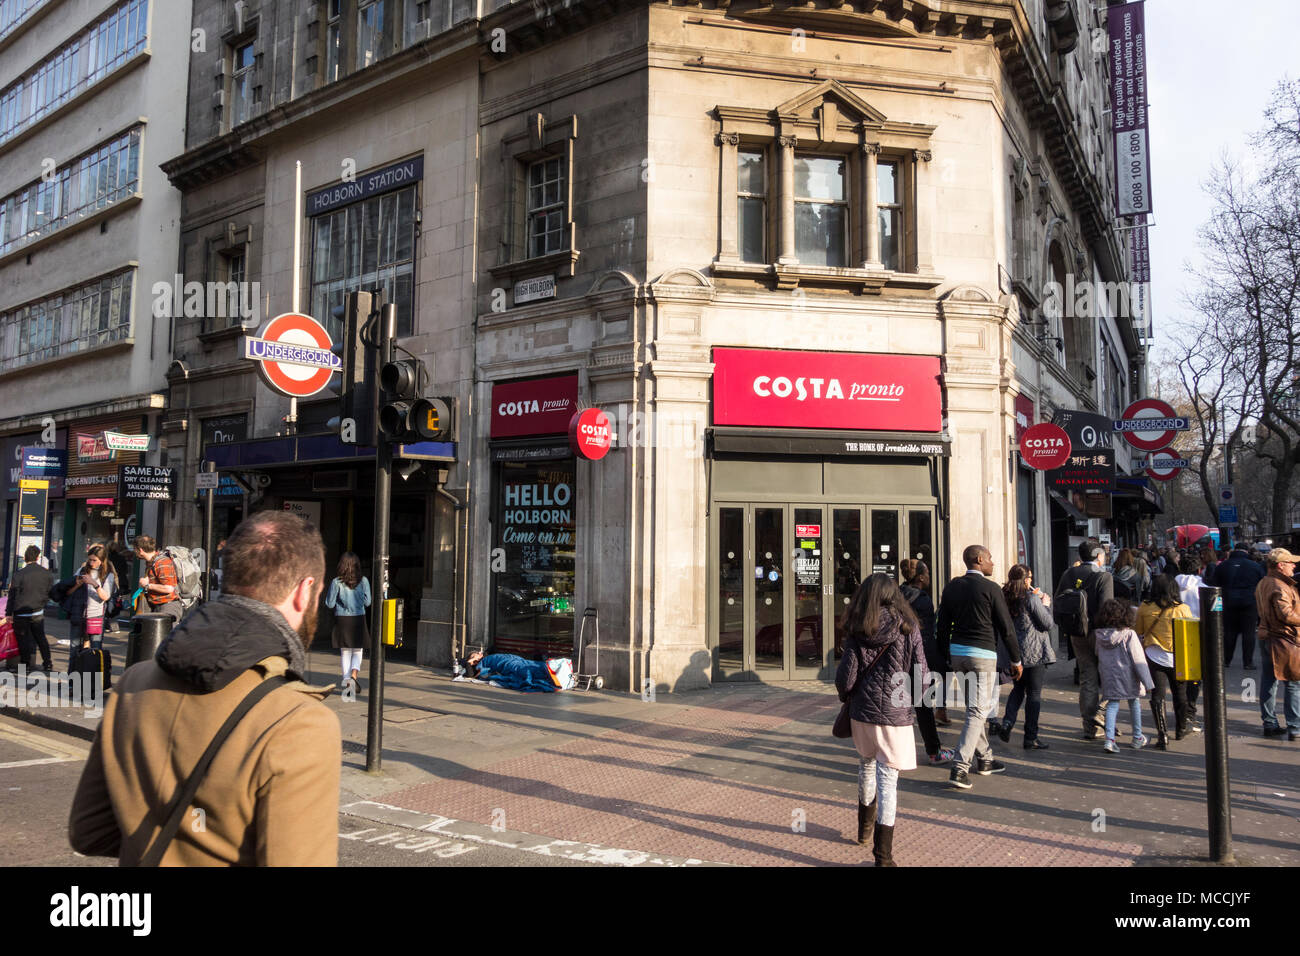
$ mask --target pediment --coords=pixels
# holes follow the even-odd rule
[[[838,111],[848,118],[871,125],[882,125],[888,118],[851,90],[835,79],[829,79],[778,106],[775,112],[781,116],[811,117],[817,109],[828,103],[834,103]]]

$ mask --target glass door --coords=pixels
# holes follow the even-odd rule
[[[753,601],[753,666],[759,677],[778,678],[788,670],[786,659],[786,575],[787,567],[786,506],[756,506],[752,506],[754,596]]]
[[[746,537],[746,509],[742,506],[722,506],[716,509],[717,570],[714,591],[716,603],[714,614],[717,629],[715,659],[719,679],[740,679],[745,674],[746,596],[747,587],[746,568],[749,564]]]
[[[871,563],[871,573],[884,573],[890,575],[897,582],[899,578],[900,519],[898,510],[894,508],[874,508],[870,508]]]
[[[829,579],[825,572],[829,556],[824,544],[827,539],[823,509],[818,506],[797,506],[792,507],[793,545],[792,549],[793,629],[792,679],[815,679],[822,676],[828,661],[826,638],[834,625],[828,619]]]
[[[864,576],[862,564],[863,545],[862,538],[863,534],[862,507],[835,507],[833,511],[833,566],[834,581],[831,614],[833,618],[834,640],[832,651],[832,664],[838,664],[847,632],[841,623],[855,593]]]

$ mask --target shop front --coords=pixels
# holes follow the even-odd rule
[[[11,436],[0,441],[0,460],[3,464],[4,518],[4,535],[0,556],[0,581],[8,582],[13,574],[21,565],[21,555],[15,553],[19,507],[19,482],[22,476],[23,448],[67,449],[67,429],[57,429],[53,444],[43,443],[41,433],[35,432]],[[61,476],[50,477],[47,497],[48,511],[45,526],[47,533],[42,550],[47,559],[53,558],[55,570],[61,551],[64,520],[65,479]]]
[[[126,543],[128,524],[140,512],[137,503],[120,501],[118,497],[118,475],[120,466],[141,464],[141,452],[110,449],[105,440],[104,431],[133,435],[143,434],[146,429],[145,419],[139,414],[92,419],[73,423],[68,428],[68,476],[66,480],[66,525],[61,565],[64,576],[74,573],[89,543],[107,543],[115,539]]]
[[[715,348],[712,425],[708,438],[709,526],[709,617],[714,679],[775,681],[832,678],[845,636],[840,620],[860,581],[876,572],[899,579],[901,559],[912,557],[942,569],[947,546],[942,534],[949,441],[942,435],[942,395],[937,357]]]
[[[577,510],[576,459],[568,441],[568,427],[577,409],[578,374],[570,374],[493,384],[490,453],[492,461],[492,545],[490,627],[492,649],[533,658],[573,655],[575,635],[575,592],[577,563]]]
[[[1035,577],[1041,578],[1035,565],[1036,553],[1035,541],[1038,516],[1037,470],[1028,465],[1021,456],[1015,455],[1016,518],[1016,562],[1029,568],[1035,573]],[[1024,395],[1018,395],[1015,399],[1014,443],[1018,448],[1024,431],[1037,423],[1035,403]]]

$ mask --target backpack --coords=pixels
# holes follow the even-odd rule
[[[1074,586],[1064,588],[1055,598],[1053,604],[1053,618],[1064,635],[1074,637],[1086,637],[1089,630],[1089,618],[1087,594],[1084,587],[1089,577],[1073,577]]]
[[[195,605],[202,596],[202,573],[197,562],[189,549],[177,546],[168,546],[162,550],[162,555],[170,559],[175,567],[178,585],[178,599],[186,612]]]

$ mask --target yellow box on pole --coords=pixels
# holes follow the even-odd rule
[[[1178,680],[1201,681],[1201,648],[1199,620],[1176,620],[1172,622],[1173,628],[1173,649],[1175,661],[1175,676]]]
[[[387,599],[383,601],[382,614],[382,643],[388,646],[401,647],[403,643],[401,639],[403,615],[402,606],[398,599]]]

